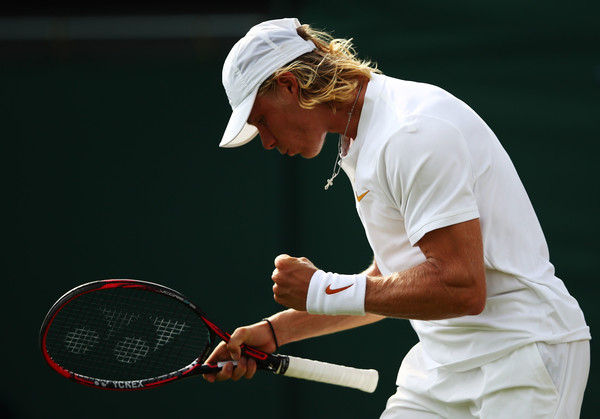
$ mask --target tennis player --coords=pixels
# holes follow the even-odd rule
[[[217,347],[208,361],[239,359],[237,369],[230,363],[218,374],[204,376],[209,382],[254,376],[256,364],[239,356],[242,342],[270,352],[287,343],[368,324],[386,317],[409,319],[420,340],[403,359],[397,378],[397,392],[391,396],[381,418],[576,418],[579,414],[589,369],[589,330],[579,305],[555,275],[542,230],[514,166],[491,129],[468,105],[438,87],[393,78],[382,74],[375,65],[358,59],[349,40],[335,39],[292,18],[264,22],[252,28],[231,50],[223,66],[223,83],[233,111],[220,144],[221,148],[242,146],[259,134],[264,148],[292,156],[315,157],[320,153],[327,132],[340,134],[340,160],[326,186],[330,187],[341,166],[352,184],[356,207],[374,254],[373,264],[361,274],[345,275],[319,269],[306,258],[278,255],[272,276],[275,301],[289,308],[263,321],[235,330],[229,344]]]

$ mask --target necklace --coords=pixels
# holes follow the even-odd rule
[[[332,176],[328,179],[324,189],[327,190],[333,185],[333,181],[339,173],[341,168],[342,148],[343,141],[347,138],[346,136],[352,116],[355,107],[359,97],[362,89],[363,83],[361,82],[357,95],[351,109],[348,113],[348,118],[344,133],[344,134],[339,136],[338,143],[338,150],[336,158],[334,165]]]

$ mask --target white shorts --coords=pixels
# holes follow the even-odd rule
[[[405,418],[416,419],[449,418],[453,419],[470,418],[544,418],[574,419],[579,417],[584,392],[589,372],[590,360],[589,340],[554,345],[535,343],[522,347],[497,360],[474,369],[462,372],[450,371],[444,367],[438,366],[424,354],[420,344],[415,345],[403,360],[398,376],[398,390],[389,400],[380,419]]]

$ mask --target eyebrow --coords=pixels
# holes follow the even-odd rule
[[[256,120],[256,118],[252,118],[250,114],[246,122],[251,125],[254,125],[252,121],[255,120]]]
[[[258,124],[260,124],[263,119],[263,117],[261,116],[253,118],[248,117],[247,123],[251,125],[258,126]]]

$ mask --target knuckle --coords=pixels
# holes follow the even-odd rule
[[[281,254],[276,257],[274,262],[276,266],[288,257],[290,257],[286,254]]]
[[[230,340],[226,345],[227,349],[230,353],[236,350],[237,345],[235,344]]]
[[[278,256],[275,260],[275,266],[278,268],[284,268],[289,266],[292,261],[293,263],[294,258],[289,255],[285,254],[283,254]]]

